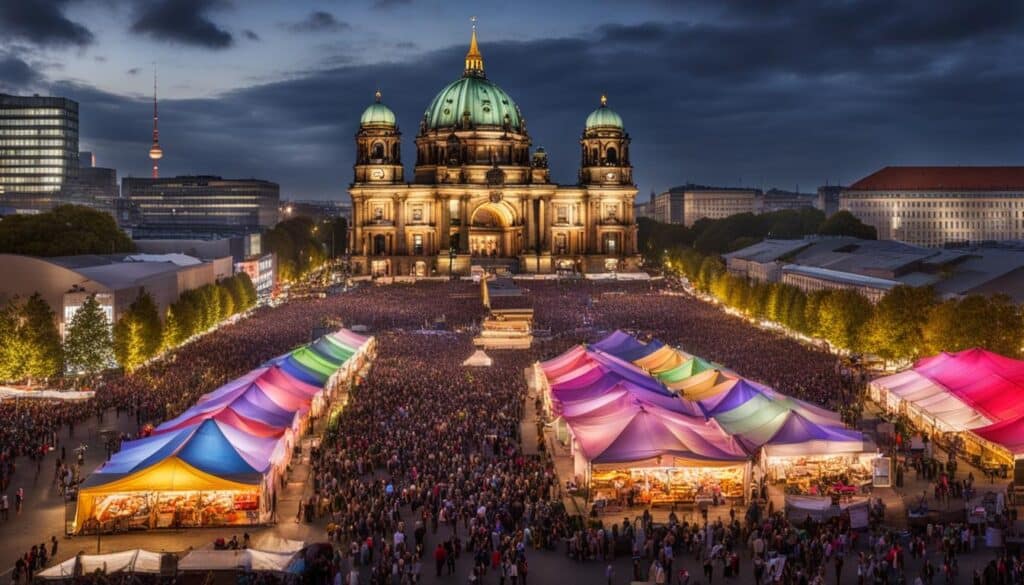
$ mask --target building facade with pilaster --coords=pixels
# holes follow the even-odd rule
[[[354,204],[350,240],[351,265],[354,273],[381,276],[407,275],[468,274],[473,266],[529,273],[634,271],[640,269],[634,203],[636,192],[629,155],[630,138],[619,115],[609,108],[605,96],[586,120],[581,139],[581,163],[577,185],[568,186],[551,183],[547,155],[541,147],[532,151],[525,119],[511,97],[486,77],[474,29],[462,77],[444,87],[430,103],[421,120],[415,144],[416,158],[412,182],[405,182],[400,133],[395,114],[384,104],[380,93],[362,115],[356,138],[357,157],[350,192]]]

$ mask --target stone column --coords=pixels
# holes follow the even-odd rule
[[[363,227],[365,212],[364,210],[365,202],[362,198],[354,200],[354,207],[353,211],[354,221],[354,233],[352,251],[353,254],[359,255],[363,254]]]
[[[446,196],[440,199],[441,207],[440,232],[438,244],[439,254],[447,254],[449,250],[451,218],[450,217],[450,199]]]
[[[535,252],[539,249],[537,245],[537,224],[535,210],[535,197],[531,195],[526,197],[526,215],[525,213],[527,232],[527,239],[526,246],[528,251]]]
[[[590,242],[590,247],[593,253],[598,254],[602,253],[601,250],[601,244],[598,240],[598,224],[601,220],[600,207],[600,201],[592,199],[590,203],[590,222],[588,228],[590,234],[588,238]]]
[[[543,224],[544,228],[544,238],[543,251],[549,254],[552,250],[552,228],[554,212],[552,205],[552,196],[548,196],[543,199],[543,208],[544,220]]]
[[[460,198],[460,218],[459,241],[459,249],[460,253],[465,254],[469,253],[469,220],[468,213],[469,195],[462,195]]]
[[[581,235],[581,243],[580,250],[582,254],[590,254],[590,237],[589,239],[591,217],[590,208],[590,197],[589,193],[584,193],[582,200],[582,204],[580,207],[581,221],[583,228]]]
[[[397,232],[397,255],[405,255],[407,252],[407,246],[405,228],[405,207],[406,195],[396,195],[394,201],[395,213]]]

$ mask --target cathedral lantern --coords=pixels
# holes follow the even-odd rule
[[[630,136],[625,132],[621,117],[608,106],[607,96],[602,94],[599,107],[588,115],[580,142],[582,147],[581,158],[580,183],[587,185],[632,185],[632,168],[629,155]]]
[[[375,102],[366,109],[361,116],[359,129],[356,135],[357,153],[355,168],[355,183],[399,183],[403,181],[403,168],[401,163],[400,150],[401,134],[398,129],[395,115],[392,110],[382,103],[382,93],[378,90],[375,95]]]

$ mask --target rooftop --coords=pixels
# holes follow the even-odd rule
[[[850,185],[848,190],[853,191],[1009,191],[1024,190],[1024,166],[888,166]]]

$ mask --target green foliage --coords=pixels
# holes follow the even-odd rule
[[[826,290],[819,306],[818,325],[820,335],[835,346],[853,351],[861,351],[863,347],[862,343],[863,339],[862,335],[865,326],[872,315],[873,308],[869,300],[861,294],[851,289]]]
[[[163,347],[163,332],[158,310],[152,296],[144,290],[140,290],[138,296],[120,318],[113,328],[114,353],[118,363],[128,371],[132,371],[144,362],[157,354]]]
[[[931,287],[919,287],[899,286],[894,288],[876,304],[873,316],[867,327],[865,343],[873,353],[885,359],[903,361],[920,357],[925,349],[924,340],[924,329],[936,301],[934,291]]]
[[[343,217],[338,217],[320,223],[315,233],[325,252],[329,257],[336,258],[343,256],[346,247],[347,237],[347,220]]]
[[[160,351],[166,351],[175,347],[182,341],[181,334],[178,318],[175,313],[173,306],[167,308],[163,323],[161,339],[161,344]]]
[[[134,251],[134,245],[129,237],[119,229],[111,215],[88,207],[73,205],[61,205],[48,212],[35,215],[10,215],[0,220],[0,253],[7,253],[49,257],[82,254],[104,254]]]
[[[25,363],[27,377],[35,379],[46,379],[60,374],[63,369],[63,349],[54,312],[38,292],[30,296],[20,309],[22,324],[20,334],[28,348]]]
[[[65,365],[73,372],[95,373],[112,366],[114,362],[113,346],[110,323],[94,295],[90,295],[75,314],[67,328],[64,345]]]
[[[312,220],[302,215],[281,222],[261,235],[263,248],[276,254],[278,263],[278,278],[284,282],[300,278],[315,268],[323,264],[326,258],[323,244],[317,237],[319,230],[313,231],[315,226]]]
[[[839,236],[850,236],[864,239],[873,240],[877,239],[877,233],[874,227],[863,223],[849,211],[843,210],[835,213],[822,223],[817,232],[822,235]]]
[[[1020,310],[1009,297],[1002,295],[990,297],[972,295],[958,300],[949,300],[939,304],[931,311],[923,329],[925,346],[930,354],[946,351],[953,352],[976,347],[980,347],[1006,356],[1017,357],[1021,355],[1021,347],[1024,342],[1024,320]]]
[[[143,349],[142,328],[139,320],[129,313],[125,313],[113,327],[113,348],[116,361],[127,371],[133,371],[146,360]]]

